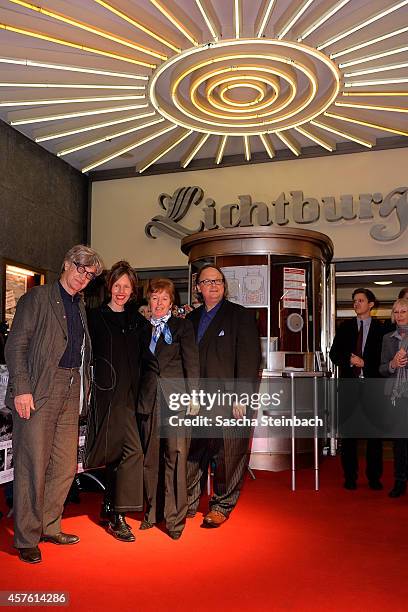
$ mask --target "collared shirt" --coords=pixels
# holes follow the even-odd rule
[[[357,317],[357,321],[358,329],[359,329],[361,324],[361,320],[363,323],[363,334],[362,349],[362,353],[364,353],[365,346],[370,327],[371,321],[372,319],[373,318],[369,317],[365,319],[358,319]]]
[[[210,324],[214,318],[222,304],[224,300],[223,299],[215,306],[211,310],[207,311],[204,304],[203,312],[201,316],[198,328],[197,339],[197,345],[201,341]]]
[[[72,297],[59,282],[59,287],[64,307],[67,325],[68,337],[67,347],[59,363],[59,367],[68,368],[79,368],[81,365],[81,353],[84,331],[79,306],[80,297],[77,293]]]

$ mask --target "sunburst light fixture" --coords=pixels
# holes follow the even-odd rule
[[[122,156],[130,157],[140,174],[160,161],[177,161],[186,169],[195,159],[212,157],[219,166],[227,153],[240,153],[249,164],[255,152],[273,160],[278,149],[286,149],[295,157],[302,156],[302,148],[316,146],[327,152],[334,152],[339,142],[356,143],[365,148],[374,148],[378,137],[408,137],[408,0],[255,0],[37,0],[41,5],[23,0],[0,0],[0,117],[84,172],[123,166]]]

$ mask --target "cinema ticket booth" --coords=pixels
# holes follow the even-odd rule
[[[328,353],[335,323],[334,286],[330,264],[333,254],[333,245],[329,237],[316,231],[274,226],[269,227],[218,229],[193,234],[182,240],[182,250],[189,258],[191,303],[195,302],[195,279],[198,271],[204,264],[213,263],[222,269],[228,282],[229,300],[255,310],[261,340],[262,354],[262,377],[284,382],[284,377],[321,375],[327,373]],[[291,439],[272,436],[261,438],[254,432],[250,465],[255,469],[280,470],[293,468]],[[314,444],[312,439],[296,439],[295,444],[297,467],[313,465]]]

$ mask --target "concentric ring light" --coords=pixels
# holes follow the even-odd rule
[[[370,148],[388,133],[401,138],[408,137],[406,126],[408,91],[407,26],[408,0],[387,0],[387,6],[373,5],[365,0],[185,0],[82,0],[70,3],[57,0],[0,0],[0,42],[5,50],[0,58],[0,116],[57,155],[68,156],[71,164],[85,172],[118,167],[120,156],[131,152],[132,164],[142,173],[158,163],[178,160],[182,168],[194,168],[194,160],[212,155],[215,166],[225,163],[224,155],[239,155],[242,163],[260,159],[279,159],[283,148],[300,157],[303,147],[318,147],[333,153],[338,142],[348,141]],[[92,141],[85,133],[94,132]]]

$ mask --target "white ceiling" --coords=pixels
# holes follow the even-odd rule
[[[335,150],[337,142],[362,142],[375,148],[376,139],[391,136],[408,136],[408,0],[187,0],[0,0],[0,117],[31,138],[80,170],[103,170],[135,165],[141,172],[156,163],[174,162],[187,164],[190,159],[215,158],[225,140],[224,156],[245,154],[245,140],[251,154],[291,147],[293,151],[316,145]],[[334,13],[300,43],[300,36],[329,11]],[[219,67],[227,77],[225,91],[212,72]],[[196,108],[192,95],[194,81],[202,77],[196,94],[202,110]],[[202,14],[212,18],[212,26],[220,35],[217,43]],[[171,91],[178,91],[181,109],[175,108]],[[268,19],[262,33],[258,27],[266,10]],[[142,25],[168,44],[139,29]],[[343,34],[340,40],[324,46],[331,38]],[[177,90],[177,77],[188,71]],[[242,16],[237,27],[236,7]],[[54,117],[74,113],[73,118]],[[134,46],[143,46],[155,56]],[[345,67],[341,64],[364,60]],[[284,105],[292,92],[293,100]]]

